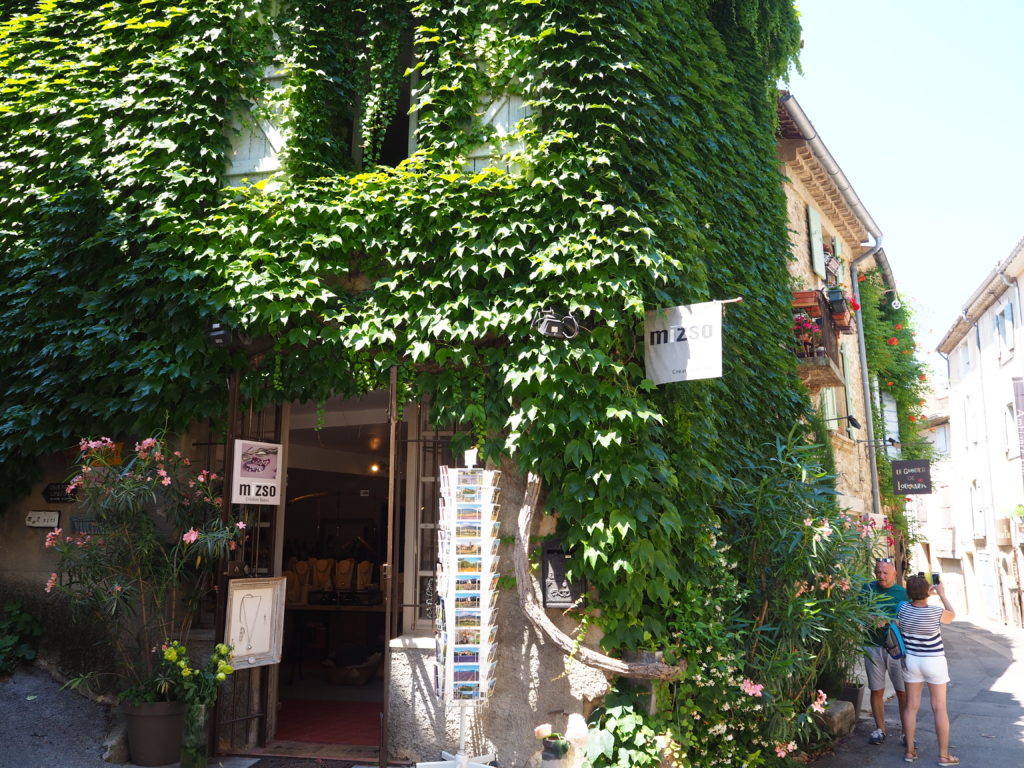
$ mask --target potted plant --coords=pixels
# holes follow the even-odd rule
[[[185,646],[177,641],[171,641],[160,648],[161,661],[156,676],[157,684],[166,692],[185,705],[184,731],[181,745],[180,768],[206,768],[208,762],[206,725],[220,685],[233,671],[231,664],[232,650],[230,646],[220,643],[216,645],[205,667],[193,667]]]
[[[569,715],[565,734],[554,732],[550,723],[546,723],[536,727],[534,731],[535,737],[542,741],[541,768],[571,768],[581,761],[577,758],[582,758],[582,747],[586,744],[589,734],[588,727],[582,715],[574,713]]]
[[[187,700],[180,698],[182,687],[167,683],[165,660],[153,651],[167,644],[167,639],[186,640],[197,610],[211,590],[217,563],[245,540],[245,521],[222,521],[217,474],[196,468],[161,435],[140,441],[129,455],[122,458],[120,445],[107,438],[81,441],[76,466],[77,472],[67,489],[76,494],[78,504],[94,517],[88,528],[96,533],[67,535],[59,528],[47,534],[45,546],[55,550],[58,563],[46,586],[46,591],[66,595],[74,609],[85,612],[109,630],[112,657],[98,658],[96,668],[79,677],[73,684],[96,684],[115,693],[128,717],[130,747],[135,764],[160,765],[177,760]],[[177,743],[154,755],[142,746],[153,736],[132,740],[132,729],[140,720],[152,726],[158,715],[166,716],[168,733],[177,732]],[[165,759],[172,748],[173,758]]]
[[[847,298],[841,286],[834,285],[828,287],[827,294],[827,299],[829,303],[831,313],[834,315],[844,315],[848,312],[847,302]]]
[[[798,313],[793,316],[793,323],[792,327],[797,344],[796,352],[797,357],[804,358],[813,357],[817,355],[822,347],[822,332],[821,327],[816,320],[803,313]]]

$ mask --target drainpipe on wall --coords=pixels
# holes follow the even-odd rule
[[[865,420],[870,461],[872,496],[872,509],[875,515],[881,516],[880,491],[877,464],[877,451],[873,423],[873,398],[870,388],[862,313],[856,312],[858,344],[858,353],[860,362],[863,394],[866,411]],[[881,250],[881,232],[876,237],[875,243],[870,249],[851,263],[851,280],[855,301],[861,305],[858,275],[858,266],[861,262],[878,254]],[[891,270],[885,268],[884,272],[891,278]]]

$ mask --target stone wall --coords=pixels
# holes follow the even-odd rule
[[[607,691],[608,683],[605,674],[566,658],[559,648],[538,633],[524,615],[515,587],[499,590],[498,611],[496,682],[491,698],[468,709],[467,752],[470,756],[493,752],[502,768],[535,768],[539,766],[540,742],[533,737],[534,727],[549,721],[558,732],[565,729],[567,715],[576,712],[588,716]],[[438,700],[434,693],[434,648],[432,638],[399,638],[392,643],[389,725],[389,746],[391,758],[415,761],[438,760],[440,750],[457,751],[459,735],[459,702]],[[525,491],[525,479],[507,461],[502,465],[501,535],[512,536]],[[549,616],[566,633],[571,635],[578,622],[559,611],[549,611]],[[503,545],[499,570],[502,575],[513,574],[511,543]],[[535,535],[553,530],[552,518],[537,514]],[[595,648],[600,636],[592,629],[585,642]]]

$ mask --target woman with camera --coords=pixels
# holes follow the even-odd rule
[[[959,758],[949,754],[949,741],[950,727],[946,704],[947,685],[949,677],[939,624],[949,624],[956,616],[944,593],[944,587],[935,578],[932,586],[922,574],[907,577],[906,588],[909,600],[900,606],[897,617],[906,648],[906,667],[904,674],[907,700],[904,718],[905,730],[905,762],[914,762],[917,758],[917,749],[915,740],[916,720],[922,697],[924,684],[928,684],[939,750],[938,766],[954,766],[959,764]],[[930,594],[938,595],[943,607],[928,604]]]

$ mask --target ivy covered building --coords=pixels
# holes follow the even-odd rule
[[[457,745],[460,706],[437,691],[441,466],[460,464],[468,447],[501,476],[492,692],[474,702],[468,749],[513,767],[537,762],[534,726],[578,713],[591,718],[594,766],[611,765],[628,743],[633,766],[654,765],[667,752],[681,765],[781,764],[811,733],[820,689],[841,680],[868,616],[852,589],[870,554],[860,514],[878,504],[847,418],[865,411],[859,350],[818,303],[820,345],[793,332],[794,288],[858,287],[854,263],[870,253],[885,291],[893,286],[873,223],[776,84],[799,46],[795,10],[785,0],[607,3],[511,0],[456,6],[446,3],[213,2],[116,4],[76,1],[8,4],[0,17],[0,63],[5,73],[0,221],[4,336],[0,445],[6,513],[0,521],[0,574],[7,589],[23,592],[46,581],[45,528],[25,524],[30,511],[65,529],[95,525],[58,493],[79,436],[108,435],[127,444],[160,430],[175,434],[184,454],[226,469],[236,437],[279,445],[285,474],[278,505],[236,505],[253,532],[223,577],[288,577],[282,663],[245,670],[222,697],[214,738],[219,750],[247,750],[293,738],[307,685],[327,680],[337,722],[362,721],[371,734],[383,713],[382,755],[423,761]],[[657,387],[644,375],[644,311],[738,297],[723,319],[723,376]],[[584,596],[567,608],[542,608],[539,541],[554,533]],[[831,428],[845,513],[835,501],[824,442]],[[561,334],[539,334],[535,320],[548,311],[561,322]],[[223,590],[200,621],[217,633]],[[345,709],[355,681],[365,703]]]

